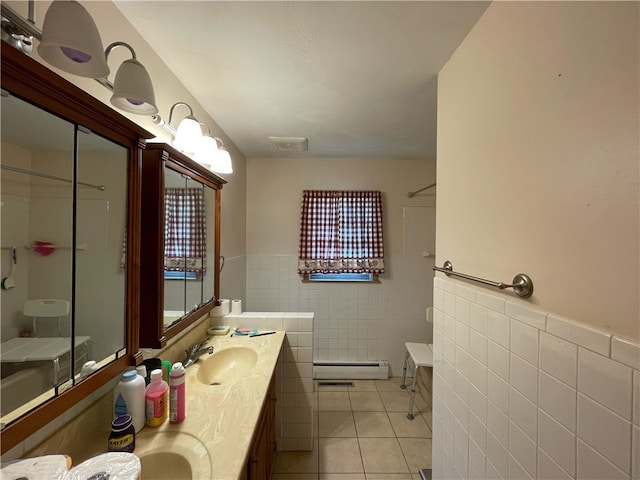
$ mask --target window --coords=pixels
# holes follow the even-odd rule
[[[305,275],[305,280],[344,281],[377,281],[377,274],[384,273],[384,254],[381,191],[317,191],[305,190],[303,194],[301,214],[298,273]]]
[[[181,279],[194,280],[202,277],[205,272],[206,223],[203,188],[165,188],[165,227],[164,250],[164,263],[165,279]]]

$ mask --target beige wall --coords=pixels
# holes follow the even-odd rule
[[[153,82],[159,113],[165,121],[168,121],[170,107],[177,101],[182,101],[191,105],[197,118],[209,126],[213,134],[223,140],[233,159],[234,173],[223,175],[229,183],[224,186],[221,217],[222,225],[222,242],[223,254],[227,256],[244,255],[245,245],[244,204],[246,181],[246,159],[210,116],[195,100],[178,79],[163,62],[160,51],[157,55],[111,1],[90,2],[81,2],[94,19],[105,47],[115,41],[123,41],[128,43],[135,49],[138,59],[147,69]],[[87,79],[64,73],[45,63],[48,67],[100,100],[109,105],[110,92],[92,79]],[[131,114],[117,110],[121,114],[158,136],[153,141],[170,143],[171,138],[165,130],[153,124],[150,117]],[[116,48],[109,57],[110,77],[112,81],[120,63],[131,57],[125,48]],[[41,29],[45,14],[51,2],[39,0],[36,4],[36,24]],[[27,1],[7,1],[6,3],[23,16],[27,17]],[[186,107],[177,107],[174,113],[173,124],[187,113]],[[33,57],[42,62],[35,47]]]
[[[383,192],[383,202],[385,249],[386,255],[402,255],[403,243],[403,206],[435,205],[435,191],[431,190],[411,199],[407,198],[407,192],[417,190],[435,181],[435,161],[427,159],[404,160],[396,159],[276,159],[250,158],[248,162],[247,193],[247,253],[253,255],[278,254],[297,255],[299,235],[300,209],[303,189],[351,190],[379,190]]]
[[[494,2],[439,75],[437,251],[437,264],[450,259],[456,270],[494,280],[507,281],[520,271],[531,275],[536,288],[531,302],[549,311],[636,339],[640,337],[639,276],[639,6],[639,2]]]

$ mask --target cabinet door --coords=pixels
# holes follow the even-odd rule
[[[138,348],[140,234],[141,144],[153,135],[53,72],[45,66],[2,41],[1,52],[1,158],[0,201],[1,205],[0,266],[3,278],[9,276],[15,260],[15,276],[4,285],[13,289],[1,295],[2,343],[13,340],[18,344],[16,349],[1,348],[3,353],[0,451],[4,453],[112,380],[115,373],[143,360]],[[79,376],[82,363],[95,360],[102,367],[87,378]],[[29,357],[23,341],[29,341],[38,353]],[[33,344],[50,342],[49,338],[57,338],[54,349]],[[16,361],[3,354],[14,351]],[[31,333],[32,339],[20,337]]]
[[[271,475],[274,465],[277,446],[276,433],[276,425],[275,421],[276,415],[276,405],[277,399],[276,394],[275,373],[271,381],[268,392],[266,417],[267,441],[267,445],[268,449],[267,454],[267,470]]]
[[[149,144],[143,156],[142,221],[142,235],[141,276],[143,287],[141,294],[141,314],[140,347],[163,348],[167,341],[207,314],[215,306],[219,296],[220,246],[220,190],[226,181],[166,144]]]
[[[271,471],[270,470],[270,465],[268,460],[269,456],[269,448],[267,426],[267,409],[264,409],[260,419],[258,431],[252,447],[250,459],[250,465],[249,469],[250,473],[250,480],[269,480]]]

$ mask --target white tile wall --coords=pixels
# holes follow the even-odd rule
[[[475,288],[452,279],[435,278],[433,299],[442,299],[434,304],[434,335],[433,462],[434,479],[465,478],[494,479],[627,479],[640,480],[640,343],[517,302],[508,295],[492,294],[482,287]]]
[[[592,398],[627,419],[631,421],[632,387],[632,369],[615,361],[579,347],[578,360],[578,390]]]
[[[466,311],[462,303],[467,300],[462,295],[457,309],[455,293],[441,291],[436,298],[432,297],[433,276],[431,269],[434,264],[434,258],[391,256],[386,261],[387,270],[378,284],[336,283],[302,283],[297,271],[297,257],[293,255],[249,255],[247,259],[247,291],[245,311],[314,311],[314,358],[324,360],[386,360],[390,363],[391,375],[401,376],[406,341],[432,343],[432,326],[426,322],[425,309],[435,303],[440,305],[440,311],[458,311],[463,323],[469,324],[471,313]]]
[[[245,312],[239,315],[229,315],[222,317],[212,317],[212,324],[261,329],[286,330],[286,335],[278,365],[277,387],[279,400],[276,405],[276,433],[279,450],[293,451],[298,450],[311,450],[313,446],[313,411],[317,410],[316,399],[314,393],[312,368],[313,356],[313,334],[314,314],[303,312]]]

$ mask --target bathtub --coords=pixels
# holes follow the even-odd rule
[[[52,389],[51,368],[28,368],[20,370],[3,378],[0,383],[1,415],[4,416],[50,389]]]
[[[166,329],[172,325],[175,321],[182,317],[186,314],[184,311],[175,311],[167,310],[162,313],[164,313],[163,320],[163,325],[165,329]]]

